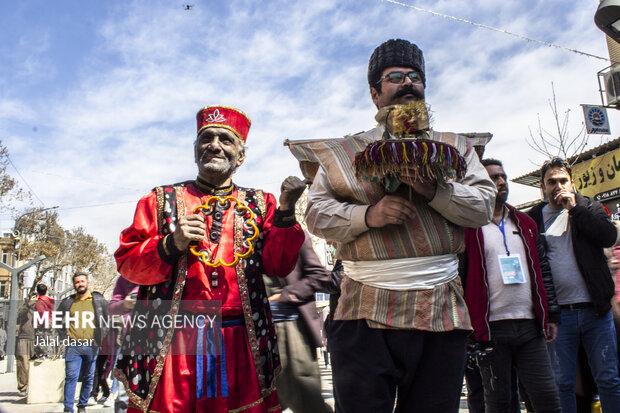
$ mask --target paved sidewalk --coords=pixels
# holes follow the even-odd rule
[[[33,404],[26,404],[26,398],[18,395],[15,366],[12,373],[5,373],[6,369],[6,359],[0,362],[0,413],[58,413],[63,412],[63,403]],[[113,413],[113,408],[104,408],[100,405],[95,406],[91,406],[86,409],[90,413]],[[32,389],[29,391],[35,391],[38,389]]]

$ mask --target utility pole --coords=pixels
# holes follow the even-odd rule
[[[11,284],[9,308],[9,315],[7,333],[7,366],[6,373],[10,373],[13,371],[13,367],[15,354],[16,333],[17,311],[18,301],[21,302],[19,298],[18,285],[19,274],[28,268],[46,259],[46,257],[42,255],[30,260],[24,264],[16,268],[14,268],[0,261],[0,267],[5,269],[11,273]]]

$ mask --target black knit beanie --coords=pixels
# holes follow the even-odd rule
[[[421,76],[422,82],[426,86],[424,67],[424,59],[422,51],[414,44],[406,40],[400,39],[390,39],[377,47],[372,54],[369,60],[368,73],[368,81],[371,88],[376,86],[384,69],[393,66],[410,67],[418,71]]]

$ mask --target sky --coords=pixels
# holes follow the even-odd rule
[[[553,119],[548,105],[553,81],[560,111],[570,110],[569,129],[576,135],[583,120],[580,104],[601,104],[596,73],[610,64],[602,61],[380,0],[300,1],[200,1],[105,1],[0,1],[0,139],[8,149],[15,167],[8,171],[34,193],[34,207],[58,206],[60,221],[67,228],[82,226],[115,251],[120,231],[131,223],[136,202],[155,186],[195,178],[192,143],[195,136],[195,114],[202,106],[220,104],[239,107],[252,119],[246,161],[234,178],[239,185],[263,188],[278,195],[280,183],[287,175],[301,175],[297,163],[282,143],[286,139],[335,138],[373,128],[375,109],[369,95],[366,75],[369,56],[377,45],[390,38],[406,38],[422,48],[426,62],[426,98],[433,111],[434,130],[457,132],[489,132],[494,135],[484,155],[503,160],[510,178],[534,170],[544,159],[525,144],[531,128],[536,129],[539,114],[543,127],[553,129]],[[401,0],[407,4],[472,21],[604,57],[608,54],[604,36],[592,21],[599,1],[534,0]],[[513,205],[536,199],[540,191],[512,183],[509,200]],[[610,109],[611,138],[620,135],[620,116]],[[610,136],[589,135],[589,147],[597,146]],[[11,227],[10,215],[0,213],[0,227]]]

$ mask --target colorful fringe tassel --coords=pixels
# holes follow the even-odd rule
[[[365,150],[356,155],[354,162],[356,177],[361,180],[374,181],[381,180],[385,178],[400,178],[400,176],[409,172],[413,181],[426,182],[430,181],[445,182],[449,179],[462,179],[466,171],[466,161],[458,152],[456,148],[446,143],[425,139],[392,139],[374,142],[368,145]]]

